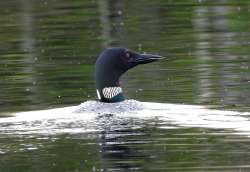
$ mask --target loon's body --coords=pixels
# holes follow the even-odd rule
[[[96,70],[95,74],[96,80],[96,86],[98,99],[102,102],[112,103],[124,101],[124,98],[121,86],[120,87],[119,79],[123,73],[139,64],[144,64],[152,62],[162,58],[161,56],[148,54],[139,54],[135,52],[128,50],[124,48],[111,48],[104,50],[104,51],[98,58],[96,62]]]

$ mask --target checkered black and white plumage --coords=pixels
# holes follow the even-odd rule
[[[103,88],[102,92],[104,97],[108,99],[110,99],[118,95],[118,94],[122,93],[122,88],[120,87],[106,87],[104,88]]]

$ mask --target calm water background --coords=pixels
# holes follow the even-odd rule
[[[99,53],[107,46],[123,46],[141,52],[146,52],[160,54],[169,58],[152,64],[141,66],[128,72],[121,80],[127,98],[140,101],[210,105],[220,109],[231,109],[250,112],[250,21],[250,0],[219,0],[215,1],[205,0],[158,0],[154,1],[146,0],[117,1],[113,0],[76,0],[72,1],[60,0],[13,0],[11,1],[0,1],[0,113],[23,111],[61,107],[79,104],[84,101],[96,99],[94,75],[94,63]],[[78,171],[211,171],[250,171],[250,139],[246,137],[233,135],[228,131],[199,128],[160,129],[160,121],[125,121],[123,129],[115,130],[117,123],[113,118],[112,128],[103,122],[103,132],[79,134],[69,134],[49,136],[40,135],[6,135],[0,134],[0,172],[65,171],[69,172]],[[140,129],[132,129],[131,125],[140,125]]]

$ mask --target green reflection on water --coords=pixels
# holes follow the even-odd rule
[[[14,111],[38,109],[75,104],[91,99],[95,99],[94,78],[94,63],[103,46],[123,46],[137,50],[160,54],[166,56],[168,60],[140,67],[129,72],[123,79],[123,84],[127,97],[144,101],[216,105],[235,109],[248,110],[249,98],[249,49],[248,45],[249,39],[248,7],[249,3],[245,1],[175,1],[134,1],[130,2],[122,1],[117,2],[105,1],[75,1],[71,3],[64,1],[39,1],[39,2],[24,0],[25,1],[1,2],[5,10],[2,11],[0,32],[2,41],[0,60],[1,68],[1,96],[0,101],[2,111]]]

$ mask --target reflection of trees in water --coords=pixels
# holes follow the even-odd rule
[[[241,67],[241,63],[236,62],[240,57],[232,53],[227,52],[225,51],[234,47],[232,46],[239,44],[235,38],[237,37],[237,33],[232,33],[230,30],[230,20],[226,17],[233,12],[233,8],[226,6],[213,6],[209,7],[205,6],[199,6],[194,10],[195,16],[193,19],[194,27],[197,32],[195,36],[197,40],[196,45],[196,55],[202,63],[198,65],[199,83],[199,87],[200,93],[199,97],[198,102],[211,102],[215,99],[219,99],[222,104],[233,105],[238,102],[242,98],[242,90],[238,89],[244,77],[239,71]]]
[[[29,101],[35,103],[38,99],[36,92],[37,93],[39,92],[37,86],[36,87],[37,79],[37,73],[36,68],[34,64],[35,64],[38,57],[36,46],[34,34],[35,26],[34,27],[33,1],[31,0],[21,0],[20,3],[21,3],[20,24],[22,31],[22,41],[20,45],[20,47],[21,51],[25,53],[25,56],[23,57],[23,61],[25,65],[22,72],[25,74],[29,74],[25,77],[24,78],[24,82],[30,83],[29,84],[29,86],[25,89],[28,93],[32,92],[32,94],[31,94],[27,97]],[[29,105],[32,106],[32,104]]]
[[[205,30],[208,28],[209,22],[205,15],[208,11],[207,8],[201,7],[197,7],[195,10],[195,14],[196,14],[193,20],[195,29],[199,32],[196,34],[196,38],[198,39],[196,43],[196,52],[197,58],[201,59],[203,61],[208,61],[212,59],[212,56],[209,50],[210,44],[211,43],[207,41],[210,37],[208,33],[201,32],[200,30]],[[209,65],[207,64],[199,64],[198,68],[198,72],[200,75],[199,81],[199,85],[200,93],[198,101],[202,102],[210,100],[214,95],[214,93],[211,87],[212,87],[212,83],[211,78],[207,77],[213,75],[212,71]]]
[[[8,3],[2,2],[3,7],[7,13],[1,17],[7,21],[0,30],[7,33],[2,35],[6,38],[2,39],[4,45],[7,45],[4,50],[3,56],[9,57],[2,61],[1,62],[2,58],[0,58],[0,63],[4,63],[6,68],[6,73],[1,74],[1,80],[3,76],[5,78],[0,81],[2,87],[0,95],[1,95],[0,100],[4,102],[7,111],[11,111],[15,110],[14,104],[29,103],[31,108],[34,102],[38,99],[33,93],[37,91],[36,83],[37,77],[37,73],[35,65],[34,66],[37,56],[36,45],[36,41],[34,35],[35,30],[34,9],[34,4],[32,0],[23,0],[19,1],[13,1]],[[14,109],[11,109],[7,106],[10,106]]]
[[[124,46],[126,39],[127,38],[123,37],[124,31],[124,7],[125,9],[124,4],[125,5],[123,0],[116,1],[114,0],[98,0],[98,5],[100,21],[101,29],[101,36],[103,40],[103,45],[104,47],[115,46]]]

